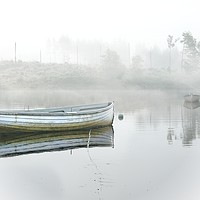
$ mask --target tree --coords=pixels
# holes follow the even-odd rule
[[[62,38],[61,36],[58,42],[58,44],[60,48],[61,52],[63,55],[63,60],[64,62],[68,62],[69,64],[70,60],[70,53],[72,49],[73,44],[72,43],[71,39],[70,38],[66,36],[62,36]]]
[[[176,43],[179,39],[180,38],[174,39],[172,35],[168,35],[167,41],[169,50],[170,50],[169,57],[169,73],[171,70],[171,53],[173,46],[174,48]]]
[[[182,63],[182,67],[187,70],[189,70],[196,69],[200,64],[200,42],[197,42],[197,41],[192,35],[190,32],[185,32],[182,34],[183,38],[181,41],[182,44],[183,42],[183,50]]]
[[[123,73],[123,67],[124,67],[121,62],[120,58],[116,51],[115,51],[108,49],[107,50],[104,55],[101,56],[102,60],[101,58],[101,66],[104,72],[106,72],[106,74],[112,76],[116,76],[117,78],[121,78],[121,77]]]
[[[102,54],[102,65],[112,67],[116,67],[120,65],[121,65],[120,58],[118,54],[116,54],[118,53],[109,49],[108,48],[106,52],[103,56]]]
[[[135,68],[139,68],[143,67],[143,64],[144,62],[141,56],[137,55],[135,56],[133,56],[132,59],[132,67]]]

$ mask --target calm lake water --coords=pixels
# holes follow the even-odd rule
[[[64,200],[68,199],[73,200],[85,199],[98,200],[109,200],[113,199],[118,200],[124,199],[129,200],[170,200],[175,199],[188,200],[199,199],[200,193],[199,187],[200,183],[200,112],[199,105],[193,105],[184,104],[184,93],[153,91],[130,91],[2,91],[0,95],[0,108],[26,108],[56,106],[103,102],[106,101],[115,101],[115,116],[113,126],[107,133],[105,141],[106,145],[100,144],[98,139],[97,145],[90,146],[88,143],[89,133],[84,135],[86,145],[76,149],[38,153],[2,158],[0,158],[0,199],[9,200],[25,200],[29,199],[46,200]],[[123,114],[123,119],[118,118],[119,114]],[[102,130],[97,137],[104,135]],[[193,106],[194,109],[189,109]]]

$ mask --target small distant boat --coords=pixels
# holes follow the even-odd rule
[[[190,102],[195,102],[199,101],[200,97],[200,95],[189,94],[184,96],[185,101]]]
[[[38,131],[51,131],[72,130],[85,129],[105,126],[112,125],[114,116],[114,106],[112,101],[107,103],[97,104],[78,106],[68,107],[54,108],[42,109],[20,110],[8,110],[0,111],[0,128],[16,129],[20,130],[33,131],[37,130]]]

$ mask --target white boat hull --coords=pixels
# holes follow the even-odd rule
[[[114,115],[113,107],[113,103],[109,103],[107,104],[89,105],[85,107],[81,106],[63,108],[45,109],[25,111],[6,111],[0,112],[0,127],[4,127],[17,129],[36,130],[42,131],[67,130],[72,130],[89,128],[96,127],[107,126],[112,124]],[[68,110],[71,109],[70,113]]]

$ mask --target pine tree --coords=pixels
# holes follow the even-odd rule
[[[185,32],[182,34],[183,38],[181,41],[182,44],[183,42],[183,56],[182,67],[185,69],[190,71],[195,69],[199,67],[200,65],[200,42],[197,42],[197,41],[192,35],[190,32]]]

